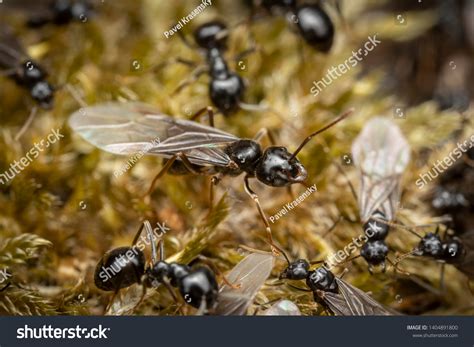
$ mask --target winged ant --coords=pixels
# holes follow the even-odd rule
[[[121,155],[129,155],[142,151],[147,154],[160,156],[165,158],[163,167],[152,182],[146,196],[150,196],[158,179],[166,173],[177,174],[212,175],[210,197],[212,210],[213,188],[224,176],[237,176],[244,173],[244,185],[246,193],[254,200],[261,218],[264,222],[272,250],[277,254],[269,222],[260,204],[258,196],[250,187],[249,180],[253,178],[266,185],[274,187],[288,187],[295,183],[304,184],[308,174],[296,156],[311,139],[349,116],[354,110],[348,110],[325,126],[306,137],[293,154],[281,146],[270,146],[263,151],[258,141],[267,133],[267,129],[260,130],[254,139],[242,139],[213,127],[213,108],[205,108],[196,113],[191,119],[195,119],[207,112],[211,126],[205,126],[191,120],[182,120],[173,118],[148,105],[133,103],[109,103],[83,108],[71,115],[69,122],[70,127],[86,140],[102,150]],[[156,144],[156,138],[161,140]]]
[[[389,232],[390,226],[394,226],[393,221],[399,207],[400,195],[400,183],[401,177],[410,159],[410,148],[405,138],[396,124],[387,119],[377,117],[370,120],[353,143],[352,148],[353,161],[360,173],[360,188],[358,198],[354,188],[343,170],[337,165],[339,170],[347,180],[353,195],[358,201],[360,216],[363,226],[364,233],[367,240],[361,248],[360,255],[353,258],[363,257],[369,265],[368,269],[371,274],[374,267],[381,266],[383,273],[386,269],[386,261],[390,261],[387,256],[389,249],[385,242]]]
[[[325,265],[312,270],[311,265],[321,263],[321,261],[314,262],[310,262],[304,259],[300,259],[290,262],[289,258],[283,253],[288,264],[288,266],[280,273],[279,280],[305,280],[308,290],[290,285],[290,287],[298,290],[312,292],[315,301],[319,304],[327,311],[329,311],[335,315],[349,316],[356,315],[391,315],[400,313],[385,307],[372,298],[366,293],[345,281],[340,277],[335,276]]]

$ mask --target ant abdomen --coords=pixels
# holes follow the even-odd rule
[[[136,283],[140,283],[145,271],[145,257],[142,251],[135,247],[119,247],[108,252],[102,257],[96,267],[94,277],[94,282],[97,287],[105,291],[117,291],[120,289],[128,287]]]

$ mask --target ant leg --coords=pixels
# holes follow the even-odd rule
[[[178,156],[186,168],[190,173],[194,175],[198,175],[200,174],[193,166],[193,164],[192,164],[184,153],[179,153]]]
[[[201,299],[201,303],[199,308],[196,314],[198,316],[204,315],[207,311],[207,303],[204,295]]]
[[[145,225],[146,220],[145,222],[141,223],[140,227],[135,235],[133,240],[132,243],[132,247],[138,242],[139,236],[140,236],[143,229]]]
[[[206,257],[201,254],[199,254],[196,259],[210,267],[214,273],[223,278],[223,281],[225,284],[233,289],[237,289],[241,288],[241,284],[233,284],[225,277],[212,260]]]
[[[23,125],[19,132],[17,134],[14,139],[16,141],[18,141],[20,138],[31,124],[36,115],[37,111],[37,107],[35,106],[34,106],[31,111],[29,116],[27,120]]]
[[[152,227],[149,221],[147,219],[144,223],[144,224],[148,239],[151,244],[152,254],[152,264],[154,264],[156,263],[158,258],[157,255],[156,246],[154,241],[155,239],[155,235]],[[161,241],[162,240],[158,241],[161,242]]]
[[[195,121],[195,120],[203,115],[207,112],[207,113],[209,120],[209,125],[212,127],[214,127],[214,112],[212,106],[208,106],[199,110],[192,116],[190,118],[191,121]]]
[[[166,280],[164,280],[163,284],[168,291],[175,302],[178,308],[178,309],[183,316],[185,315],[185,313],[183,309],[183,304],[180,302],[173,289],[169,282]]]
[[[3,70],[5,71],[0,71],[0,76],[9,77],[11,77],[15,75],[17,70],[16,68],[11,68],[13,69]]]
[[[11,284],[11,282],[7,283],[1,290],[0,288],[0,292],[2,292],[6,290]]]
[[[176,89],[172,92],[172,96],[174,96],[181,92],[183,89],[192,83],[196,82],[200,77],[202,75],[208,72],[208,67],[206,66],[199,66],[195,68],[195,70],[191,73],[191,77],[181,82]]]
[[[249,184],[249,177],[247,174],[244,179],[244,187],[246,192],[254,201],[257,207],[259,213],[265,225],[266,230],[269,238],[269,242],[272,250],[276,257],[280,255],[278,251],[277,252],[278,247],[275,246],[273,239],[271,228],[267,218],[260,204],[258,196],[250,187]]]
[[[254,138],[252,139],[256,142],[260,142],[261,140],[264,136],[268,137],[269,141],[273,147],[276,143],[275,139],[272,132],[267,128],[261,128],[256,134]]]
[[[161,178],[167,172],[177,158],[179,156],[175,155],[174,155],[166,161],[165,165],[163,167],[155,177],[152,182],[149,188],[144,196],[144,198],[149,198],[155,187],[156,183],[160,177]]]
[[[210,200],[210,204],[209,213],[211,213],[213,209],[214,203],[213,205],[214,199],[214,186],[218,186],[216,185],[220,182],[222,174],[217,174],[219,175],[216,175],[211,178],[210,187],[210,194],[209,196]]]
[[[349,179],[347,175],[338,162],[333,162],[339,172],[342,174],[346,181],[356,202],[358,201],[357,194],[354,187]]]
[[[111,308],[116,297],[120,290],[121,289],[116,289],[118,290],[115,290],[109,301],[109,302],[105,308],[103,314],[106,315],[106,314],[110,309]]]

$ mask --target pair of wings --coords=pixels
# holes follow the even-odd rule
[[[352,154],[354,163],[359,169],[361,173],[361,183],[359,195],[359,201],[360,217],[363,222],[367,221],[376,210],[382,211],[388,220],[394,220],[399,203],[400,195],[400,178],[406,167],[410,159],[410,148],[408,143],[398,127],[393,121],[383,118],[377,117],[370,120],[364,127],[359,135],[353,143],[352,148]]]
[[[315,294],[322,298],[335,315],[344,316],[356,316],[379,315],[398,315],[401,314],[389,308],[385,307],[369,296],[368,294],[339,278],[336,278],[340,293],[336,293],[319,291]]]
[[[192,121],[176,119],[164,114],[152,106],[133,102],[123,103],[111,102],[83,108],[72,114],[69,120],[70,127],[84,139],[93,145],[107,152],[122,155],[133,155],[138,153],[161,156],[167,158],[183,153],[191,163],[202,166],[227,166],[231,161],[229,157],[223,150],[226,145],[239,140],[239,138],[221,130]]]

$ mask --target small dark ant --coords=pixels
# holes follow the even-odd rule
[[[226,25],[219,21],[215,20],[203,24],[194,30],[194,40],[198,47],[204,51],[206,56],[207,66],[203,67],[199,67],[194,71],[192,79],[181,83],[175,91],[175,93],[180,91],[203,74],[208,73],[210,78],[209,89],[209,96],[212,102],[221,113],[227,116],[236,112],[239,107],[244,108],[250,108],[253,106],[242,103],[246,87],[243,79],[236,73],[230,70],[225,59],[223,54],[227,48],[227,40],[229,31]],[[256,49],[252,48],[239,54],[235,59],[238,60],[253,52]],[[177,62],[193,67],[196,63],[181,59],[177,59]],[[195,48],[181,33],[180,36],[188,47]]]
[[[350,109],[322,128],[306,137],[292,155],[285,147],[270,146],[264,152],[258,142],[267,133],[268,129],[261,129],[253,140],[242,139],[214,128],[212,108],[205,108],[196,113],[192,119],[199,117],[208,111],[210,127],[188,120],[181,120],[164,115],[160,111],[146,105],[145,104],[109,104],[87,107],[72,115],[69,122],[70,126],[88,141],[102,149],[117,154],[123,155],[136,153],[138,146],[146,145],[159,135],[160,142],[145,150],[145,153],[165,157],[164,166],[153,180],[145,196],[149,198],[158,179],[168,172],[174,174],[212,175],[212,180],[210,193],[211,209],[213,200],[213,187],[225,176],[236,176],[245,173],[244,184],[246,193],[253,199],[266,228],[273,250],[277,249],[273,242],[270,224],[260,204],[257,194],[250,188],[249,179],[254,178],[266,185],[274,187],[289,187],[295,183],[304,184],[308,173],[296,156],[311,139],[349,116],[354,111]],[[97,114],[103,115],[120,114],[124,116],[107,121],[109,125],[105,130],[101,125],[102,120],[108,120],[107,116],[96,118]],[[127,137],[126,143],[120,140],[124,133]],[[112,125],[113,121],[117,122],[117,128]],[[136,122],[143,117],[143,121]]]
[[[314,300],[326,310],[331,312],[336,315],[341,315],[345,316],[354,315],[392,315],[398,313],[385,307],[370,297],[369,295],[345,281],[340,277],[336,277],[325,265],[319,267],[314,270],[310,270],[311,265],[322,263],[322,261],[312,262],[302,259],[290,262],[288,257],[284,254],[285,258],[289,264],[280,274],[279,279],[296,280],[305,280],[309,290],[304,289],[290,285],[292,288],[313,293]]]
[[[27,55],[26,51],[9,27],[4,26],[0,26],[0,75],[8,77],[14,81],[19,86],[29,91],[32,98],[38,103],[40,107],[47,110],[52,108],[53,104],[55,88],[47,81],[47,74],[44,69]],[[35,116],[37,110],[34,106],[29,117],[15,138],[16,140],[21,136]]]
[[[271,12],[277,11],[286,13],[289,20],[296,25],[301,36],[309,45],[318,51],[325,53],[329,52],[333,43],[335,29],[330,17],[319,4],[298,4],[296,0],[262,0],[258,1],[246,1],[247,5],[258,7],[263,7],[266,11]],[[337,8],[340,13],[339,4]]]
[[[410,228],[405,228],[420,239],[420,241],[415,249],[399,257],[395,263],[395,268],[398,268],[398,264],[404,259],[412,255],[431,258],[443,264],[440,280],[442,289],[444,286],[444,265],[447,264],[453,265],[466,276],[470,280],[474,279],[474,232],[463,233],[459,236],[447,235],[447,229],[442,237],[439,235],[440,229],[438,224],[434,233],[430,232],[424,236],[420,236]]]
[[[186,303],[204,312],[215,307],[217,301],[218,287],[215,275],[209,268],[201,266],[194,268],[184,264],[176,263],[167,263],[164,259],[163,239],[159,241],[160,255],[158,259],[155,245],[153,232],[150,225],[146,222],[141,225],[130,247],[120,247],[107,252],[97,264],[94,277],[94,283],[99,289],[115,292],[105,312],[107,312],[119,290],[140,283],[143,287],[142,297],[135,307],[139,305],[145,296],[146,288],[151,287],[155,288],[162,284],[166,287],[177,303],[177,299],[171,287],[178,288],[181,295]],[[144,226],[152,249],[152,261],[150,265],[146,265],[145,257],[142,249],[136,245]],[[111,277],[108,272],[114,273]]]

